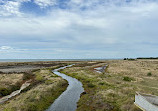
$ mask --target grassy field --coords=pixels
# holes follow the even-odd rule
[[[10,75],[6,74],[0,74],[0,97],[5,96],[18,89],[20,89],[20,87],[23,81],[23,74],[8,74]]]
[[[82,82],[84,87],[85,91],[82,95],[81,98],[78,103],[78,107],[77,111],[142,111],[134,105],[134,99],[135,93],[136,91],[144,93],[158,95],[158,83],[157,85],[158,77],[158,61],[156,60],[106,60],[108,61],[96,62],[89,62],[81,64],[78,64],[73,67],[65,69],[60,72],[62,72],[68,75],[76,78]],[[105,66],[103,65],[108,64],[108,68],[106,69],[105,73],[98,73],[93,69],[96,67],[101,66]]]
[[[59,95],[64,91],[65,91],[68,85],[67,81],[64,80],[60,77],[52,73],[52,69],[56,68],[61,66],[61,64],[52,67],[39,69],[40,70],[35,70],[29,73],[19,74],[1,74],[0,76],[4,77],[0,82],[1,84],[5,84],[6,88],[7,87],[6,82],[11,79],[10,84],[14,84],[18,81],[25,81],[29,79],[31,79],[32,80],[31,85],[27,88],[20,94],[3,104],[0,105],[0,111],[42,111],[48,108]]]
[[[149,94],[158,95],[158,83],[157,85],[158,77],[158,60],[146,60],[142,59],[140,60],[117,60],[95,61],[87,62],[89,61],[76,62],[78,61],[72,62],[58,62],[52,63],[54,62],[24,63],[14,63],[10,64],[8,63],[0,64],[1,68],[5,67],[10,68],[10,71],[12,71],[14,66],[18,66],[18,73],[12,72],[5,74],[1,72],[0,77],[0,86],[7,89],[14,89],[18,86],[25,81],[30,79],[32,80],[31,85],[27,88],[20,94],[10,100],[4,104],[0,105],[0,111],[42,111],[48,108],[59,95],[66,89],[68,85],[66,81],[52,73],[51,70],[55,68],[63,66],[63,65],[75,63],[74,67],[67,68],[60,71],[81,81],[85,90],[82,94],[80,99],[78,105],[77,111],[142,111],[134,105],[134,97],[136,91]],[[97,67],[104,66],[108,64],[108,66],[104,73],[98,73],[93,69]],[[30,69],[28,72],[20,72],[23,65]],[[31,69],[27,66],[35,66],[39,69]]]
[[[7,87],[11,85],[15,85],[18,81],[22,81],[23,75],[24,74],[9,74],[11,75],[5,74],[0,74],[0,84],[5,87]]]

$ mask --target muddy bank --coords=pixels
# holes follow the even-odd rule
[[[30,72],[37,69],[46,68],[55,66],[59,66],[66,65],[66,63],[60,62],[27,62],[23,63],[0,63],[0,72],[3,73],[7,73],[22,72]]]
[[[38,66],[25,65],[23,66],[15,66],[3,67],[5,66],[1,67],[0,66],[0,71],[6,73],[19,72],[27,72],[38,69],[43,68]]]

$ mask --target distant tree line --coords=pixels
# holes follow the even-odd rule
[[[138,57],[140,58],[136,58],[139,59],[158,59],[158,57]]]
[[[124,58],[124,60],[137,60],[134,58]]]
[[[158,57],[139,57],[137,58],[125,58],[122,60],[130,60],[143,59],[158,59]]]

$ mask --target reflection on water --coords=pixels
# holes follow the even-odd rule
[[[66,91],[63,92],[55,101],[50,107],[47,111],[75,111],[77,108],[77,103],[80,98],[80,95],[84,90],[82,86],[82,83],[76,79],[66,75],[59,72],[57,72],[61,69],[63,69],[67,67],[71,67],[73,65],[69,65],[69,66],[62,67],[58,69],[53,70],[53,73],[57,75],[62,77],[64,79],[68,81],[69,85],[66,90]]]

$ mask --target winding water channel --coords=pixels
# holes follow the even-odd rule
[[[77,108],[77,103],[80,98],[80,95],[84,90],[82,83],[76,79],[71,77],[59,72],[58,71],[65,68],[70,67],[73,65],[69,65],[67,66],[61,67],[57,69],[53,70],[53,73],[57,75],[62,77],[64,79],[68,81],[69,86],[67,88],[55,101],[46,111],[75,111]]]

